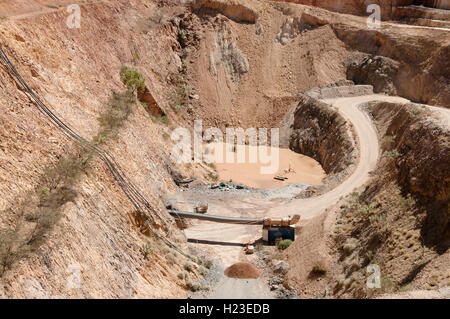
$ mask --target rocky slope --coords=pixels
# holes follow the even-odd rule
[[[338,206],[302,225],[297,239],[292,248],[287,249],[287,261],[300,260],[297,265],[292,265],[285,279],[285,285],[297,289],[300,296],[309,297],[365,298],[378,296],[385,293],[412,292],[411,296],[427,296],[415,290],[435,290],[449,285],[449,219],[448,173],[449,131],[444,119],[439,118],[426,107],[415,104],[402,105],[390,103],[373,102],[366,105],[377,126],[382,148],[382,157],[371,179],[364,188],[355,191]],[[380,288],[371,289],[365,284],[369,275],[365,268],[371,264],[379,265],[381,273]],[[440,296],[446,292],[441,290]]]
[[[344,118],[337,111],[326,104],[306,95],[301,96],[293,115],[293,122],[290,131],[290,148],[295,151],[312,157],[320,163],[329,177],[341,173],[341,176],[355,162],[357,155],[357,151],[355,147],[355,142],[350,134],[350,129]]]
[[[7,107],[7,112],[1,113],[1,200],[2,256],[13,256],[12,264],[2,270],[0,293],[2,297],[180,297],[186,295],[185,282],[176,277],[182,269],[184,257],[148,236],[132,205],[118,187],[101,161],[82,157],[76,153],[76,146],[49,123],[26,98],[2,67],[0,81],[0,98]],[[167,23],[154,26],[151,20],[155,7],[140,1],[111,1],[83,6],[83,23],[86,27],[79,30],[66,28],[66,11],[58,11],[24,18],[19,21],[8,19],[1,22],[2,32],[1,45],[10,55],[22,74],[64,121],[87,139],[93,139],[102,129],[97,119],[107,108],[110,97],[125,90],[119,78],[121,65],[135,66],[143,73],[149,90],[160,108],[169,112],[169,103],[167,97],[177,88],[166,81],[170,76],[178,75],[181,64],[176,24]],[[164,135],[168,127],[153,119],[140,104],[135,104],[129,117],[114,137],[106,142],[105,146],[116,158],[128,175],[153,205],[155,210],[169,221],[159,196],[176,188],[166,166],[166,161],[170,148]],[[64,188],[43,185],[49,173],[55,174],[57,183],[67,180],[59,170],[68,163],[78,171],[77,161],[86,164]],[[65,283],[75,268],[81,271],[82,288],[72,289]],[[49,195],[67,194],[71,196],[48,206],[42,206],[42,200]],[[32,217],[37,208],[36,214],[51,211],[56,220],[45,221]],[[23,241],[34,244],[21,247],[27,249],[20,253],[16,244]],[[170,240],[178,242],[180,234],[172,228]],[[155,224],[155,230],[165,235],[170,229]],[[5,255],[11,246],[15,255]],[[35,241],[37,229],[40,235],[39,242]]]
[[[300,4],[317,6],[325,9],[342,13],[358,15],[368,15],[367,8],[369,2],[362,0],[298,0],[275,0],[277,1],[292,2]],[[383,19],[392,19],[395,15],[397,10],[402,8],[403,6],[416,5],[425,5],[430,7],[448,9],[450,5],[447,0],[440,1],[432,0],[394,0],[388,1],[378,0],[370,1],[370,4],[377,4],[380,6]]]
[[[344,274],[337,282],[333,292],[339,296],[369,296],[382,292],[413,289],[435,289],[449,285],[448,269],[449,259],[448,251],[450,235],[448,208],[450,198],[448,183],[449,164],[447,160],[449,153],[449,134],[448,127],[444,126],[430,116],[430,111],[417,105],[402,106],[386,103],[375,103],[368,106],[378,126],[383,143],[383,157],[373,179],[361,194],[355,193],[348,204],[344,205],[338,217],[335,240],[340,251],[339,264]],[[364,270],[367,265],[376,263],[380,266],[382,273],[382,288],[378,290],[367,289],[364,282],[360,282],[361,278],[365,278]]]
[[[383,92],[401,95],[415,102],[449,107],[450,96],[449,86],[448,52],[450,43],[446,35],[448,31],[436,29],[409,28],[396,25],[388,25],[376,30],[370,30],[366,24],[366,18],[347,16],[344,21],[340,15],[320,10],[315,10],[300,5],[284,7],[288,15],[307,21],[310,28],[319,28],[329,25],[339,40],[345,43],[347,50],[352,51],[344,62],[347,68],[347,78],[354,81],[358,84],[370,84],[374,86],[376,93]],[[356,14],[347,6],[354,7],[365,6],[362,1],[330,1],[337,9]],[[445,10],[437,10],[437,13],[429,13],[431,16],[446,20]],[[299,8],[304,8],[300,14]],[[314,2],[318,7],[323,6]],[[354,74],[360,73],[356,78]]]

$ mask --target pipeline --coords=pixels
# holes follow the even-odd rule
[[[169,214],[173,216],[184,218],[203,220],[222,223],[234,224],[257,225],[264,225],[264,218],[238,218],[232,217],[214,216],[195,213],[172,210],[168,210]]]
[[[26,94],[30,101],[38,107],[39,111],[49,118],[51,122],[67,136],[76,141],[87,150],[96,153],[105,164],[120,188],[124,193],[136,209],[152,235],[158,239],[163,241],[166,245],[174,249],[184,256],[188,257],[182,250],[172,243],[166,238],[159,235],[151,229],[150,222],[155,225],[154,215],[167,227],[167,222],[152,206],[141,193],[138,189],[126,175],[123,170],[112,155],[97,145],[93,144],[81,136],[68,126],[45,105],[39,97],[29,86],[17,70],[6,54],[0,44],[0,60],[8,73],[16,83]],[[10,53],[15,59],[17,59],[14,55]],[[4,43],[7,42],[3,39]]]
[[[220,223],[237,224],[254,225],[275,226],[279,226],[286,227],[291,225],[295,225],[300,220],[300,216],[298,215],[289,216],[281,218],[245,218],[229,217],[208,215],[174,210],[168,210],[169,214],[176,217],[181,218],[195,219],[216,222]]]

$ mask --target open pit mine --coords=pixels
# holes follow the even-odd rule
[[[94,0],[0,0],[0,268],[0,299],[98,299],[178,299],[184,308],[167,307],[186,314],[211,315],[218,312],[196,302],[206,299],[323,299],[450,298],[450,1],[446,0]],[[250,305],[254,315],[262,315],[270,308],[270,303]]]

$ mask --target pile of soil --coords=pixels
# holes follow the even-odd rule
[[[255,279],[259,277],[262,271],[258,269],[249,263],[240,262],[232,265],[227,268],[224,272],[226,276],[231,278],[248,279]]]

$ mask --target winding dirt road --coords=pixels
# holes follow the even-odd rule
[[[363,185],[369,178],[369,172],[375,169],[379,154],[379,144],[376,130],[371,120],[367,114],[358,107],[362,104],[371,101],[382,101],[400,103],[405,103],[410,102],[403,98],[380,95],[369,95],[356,97],[331,99],[323,100],[329,104],[335,106],[346,120],[353,125],[354,129],[359,141],[359,161],[355,170],[343,183],[330,191],[320,196],[303,199],[294,200],[287,204],[279,207],[272,208],[267,212],[268,216],[283,216],[296,214],[300,214],[302,219],[307,219],[312,218],[337,202],[343,197],[349,194],[355,189]]]

